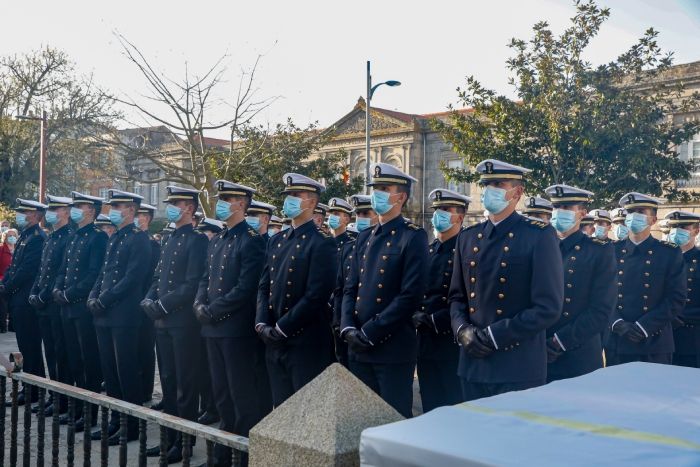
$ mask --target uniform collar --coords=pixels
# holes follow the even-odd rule
[[[20,232],[20,237],[25,237],[29,235],[32,235],[35,231],[40,230],[40,228],[39,224],[36,224],[32,226],[24,229]]]
[[[574,247],[574,246],[582,241],[586,236],[584,233],[578,230],[564,239],[560,240],[560,247],[561,251],[567,251]]]
[[[181,235],[187,233],[192,230],[193,230],[193,227],[191,223],[188,223],[176,229],[171,235]]]
[[[626,244],[625,245],[625,249],[629,252],[634,252],[637,250],[642,250],[653,245],[651,244],[657,240],[650,234],[646,239],[639,244],[638,245],[633,242],[628,238],[625,240]]]
[[[289,235],[288,233],[287,238],[291,238],[298,234],[302,234],[313,229],[317,230],[316,224],[313,221],[313,219],[309,219],[308,221],[301,225],[296,227],[292,226],[288,229]]]
[[[376,226],[374,232],[376,236],[382,233],[382,231],[388,231],[396,228],[400,225],[404,223],[404,218],[400,215],[384,224],[378,222]]]
[[[226,229],[226,230],[223,236],[225,237],[232,234],[234,235],[238,235],[243,233],[243,232],[247,231],[248,227],[248,225],[245,220],[242,220],[234,226]]]
[[[82,227],[80,227],[75,231],[77,232],[81,232],[81,233],[85,231],[90,230],[95,227],[94,223],[91,222]]]
[[[459,232],[457,235],[455,235],[443,243],[443,242],[436,238],[434,242],[434,247],[437,251],[441,251],[445,249],[447,249],[451,250],[455,248],[456,241],[458,236],[459,236]]]
[[[484,234],[487,239],[495,235],[498,236],[502,235],[510,231],[514,226],[522,217],[522,216],[515,211],[510,215],[501,221],[496,225],[489,219],[486,223],[484,230]]]
[[[52,231],[51,235],[52,237],[60,235],[71,229],[71,225],[70,222],[69,222],[60,228],[56,230]]]

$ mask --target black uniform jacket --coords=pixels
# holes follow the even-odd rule
[[[144,282],[150,279],[147,265],[151,257],[151,250],[148,235],[131,224],[118,230],[109,239],[102,268],[88,298],[99,299],[106,309],[93,318],[96,326],[117,327],[138,327],[143,319],[143,313],[139,305],[144,287]]]
[[[467,228],[458,236],[448,302],[450,306],[452,328],[455,335],[462,326],[473,325],[480,329],[488,328],[498,349],[485,359],[472,358],[465,351],[461,351],[458,374],[471,382],[496,383],[543,381],[546,377],[547,363],[545,341],[546,329],[558,320],[562,310],[564,282],[562,262],[558,239],[552,227],[540,221],[526,218],[514,212],[495,226],[490,220]]]
[[[92,288],[99,274],[104,258],[108,237],[104,232],[96,228],[94,224],[90,223],[79,229],[71,236],[65,249],[63,260],[55,283],[54,288],[63,291],[69,303],[61,306],[61,313],[68,318],[75,318],[88,312],[85,303]]]
[[[351,261],[350,275],[347,279],[342,307],[341,330],[352,328],[361,329],[373,345],[369,351],[359,353],[349,352],[349,359],[373,363],[402,363],[415,361],[417,357],[417,346],[416,331],[413,325],[412,316],[423,296],[428,261],[427,254],[427,235],[423,229],[400,216],[388,222],[363,231],[356,241],[358,245]]]
[[[688,291],[686,303],[679,316],[683,324],[674,329],[674,333],[675,353],[681,355],[696,355],[700,356],[700,249],[695,247],[683,253],[686,270]]]
[[[328,312],[328,304],[334,287],[337,270],[337,248],[332,238],[318,229],[312,220],[300,226],[290,228],[276,235],[270,239],[267,249],[264,269],[260,280],[258,293],[256,322],[279,327],[287,337],[286,345],[326,346],[330,344],[330,318]]]
[[[660,241],[650,236],[637,246],[629,238],[620,251],[621,255],[618,259],[617,277],[618,293],[617,304],[611,318],[611,325],[619,319],[640,324],[649,337],[640,343],[635,343],[614,333],[610,337],[611,345],[618,354],[631,354],[638,355],[672,353],[674,349],[672,326],[673,319],[681,313],[686,302],[687,290],[686,268],[680,248],[671,243]]]
[[[196,299],[197,303],[208,304],[216,323],[202,325],[202,335],[206,337],[255,337],[255,319],[257,291],[265,257],[266,241],[267,235],[261,236],[243,220],[231,228],[224,230],[211,239],[208,246],[205,269],[200,281]]]
[[[8,303],[9,307],[29,306],[27,299],[29,295],[35,279],[39,271],[43,247],[47,237],[39,225],[26,228],[20,233],[10,265],[3,278],[2,282],[5,286],[6,294],[8,297]]]
[[[30,291],[30,295],[36,295],[42,303],[38,313],[46,313],[50,310],[46,308],[52,301],[52,293],[58,275],[60,270],[66,246],[74,231],[71,223],[67,224],[54,231],[49,234],[47,239],[44,243],[39,272]]]
[[[183,327],[199,326],[193,311],[193,304],[204,269],[208,239],[204,234],[194,230],[192,224],[186,224],[173,231],[162,249],[159,262],[152,285],[146,296],[150,300],[158,301],[167,314],[161,319],[155,320],[155,327],[160,328]]]

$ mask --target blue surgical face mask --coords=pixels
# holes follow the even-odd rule
[[[78,208],[74,207],[71,207],[70,212],[70,217],[73,222],[78,223],[82,222],[84,219],[84,214],[82,210]]]
[[[601,239],[603,239],[607,238],[607,234],[605,226],[597,225],[596,224],[594,233],[594,237]]]
[[[58,216],[56,212],[54,211],[47,211],[45,214],[45,219],[48,224],[52,226],[58,222]]]
[[[436,231],[440,233],[444,232],[450,229],[454,225],[451,221],[452,214],[446,211],[438,209],[434,213],[431,221]]]
[[[492,214],[497,214],[503,211],[509,204],[509,202],[506,198],[507,190],[491,186],[486,186],[481,194],[481,201],[484,208]]]
[[[340,217],[336,215],[332,214],[330,214],[328,218],[328,224],[331,229],[336,230],[340,227]]]
[[[382,191],[373,190],[371,197],[371,203],[373,210],[379,214],[379,215],[383,215],[390,211],[393,208],[394,204],[389,203],[390,193]]]
[[[18,212],[15,215],[15,219],[18,226],[22,229],[26,226],[27,222],[25,214]]]
[[[230,210],[231,203],[219,199],[216,204],[215,209],[216,216],[219,220],[224,221],[228,219],[232,214]]]
[[[141,225],[140,218],[136,217],[133,222],[136,228],[141,229]]]
[[[4,233],[8,231],[9,229],[10,228],[6,227],[2,226],[4,227],[0,227],[0,233]]]
[[[123,223],[124,219],[122,212],[118,210],[114,209],[110,209],[108,216],[109,216],[110,222],[114,225],[118,227],[119,226]]]
[[[16,244],[17,240],[17,237],[15,236],[8,236],[6,240],[9,244],[13,245]]]
[[[182,217],[182,209],[179,207],[169,204],[166,208],[166,218],[167,218],[169,222],[179,222]]]
[[[357,217],[356,220],[355,225],[358,231],[362,231],[370,227],[371,227],[371,219],[369,218],[363,218]]]
[[[562,209],[554,209],[551,220],[551,224],[558,232],[562,233],[566,232],[570,230],[575,227],[576,221],[576,213],[573,211]]]
[[[680,228],[671,229],[668,237],[669,241],[677,245],[678,246],[682,246],[687,244],[690,240],[691,233],[687,230]]]
[[[285,198],[283,205],[283,210],[286,216],[293,219],[299,216],[303,211],[301,205],[303,200],[301,198],[288,195]]]
[[[625,219],[625,224],[633,233],[637,234],[643,231],[648,227],[648,223],[647,216],[643,214],[639,213],[628,213]]]
[[[267,232],[270,237],[274,236],[275,235],[280,231],[279,229],[274,227],[270,227],[269,229],[268,227],[268,232]]]
[[[256,217],[252,216],[246,216],[245,220],[248,225],[252,228],[257,231],[259,231],[260,225],[260,219]]]
[[[615,237],[619,240],[626,240],[629,234],[629,230],[627,226],[623,224],[616,224],[613,229],[614,231]]]

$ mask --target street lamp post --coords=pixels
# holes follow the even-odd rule
[[[370,134],[371,118],[370,108],[371,106],[371,100],[374,93],[377,88],[385,84],[392,87],[401,85],[400,81],[391,80],[379,83],[373,86],[372,85],[370,66],[370,61],[367,61],[367,68],[366,79],[367,83],[366,92],[366,156],[365,179],[366,180],[365,193],[369,195],[369,188],[367,185],[370,179],[370,168],[371,164],[370,155],[370,142],[371,138]]]
[[[39,172],[39,202],[43,202],[44,200],[46,188],[46,178],[45,174],[46,168],[47,142],[46,136],[47,126],[47,112],[43,109],[40,117],[20,115],[16,116],[16,119],[21,120],[40,121],[40,149]]]

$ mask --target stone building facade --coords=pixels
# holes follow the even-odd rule
[[[433,189],[448,187],[472,198],[466,222],[470,224],[483,218],[483,207],[480,201],[480,187],[476,184],[450,183],[445,178],[440,167],[463,168],[463,161],[430,125],[431,118],[447,119],[450,113],[420,114],[411,114],[371,107],[370,148],[370,162],[384,162],[392,164],[416,178],[418,182],[414,188],[405,215],[425,228],[430,229],[429,219],[432,215],[428,195]],[[342,149],[347,152],[351,177],[359,176],[364,177],[366,157],[365,142],[365,101],[361,97],[352,110],[330,127],[334,129],[334,138],[318,152],[331,153]],[[686,93],[700,92],[700,61],[675,66],[658,78],[668,85],[684,83]],[[677,181],[679,187],[700,192],[700,133],[678,148],[679,158],[693,164],[695,168],[690,179]],[[659,218],[672,209],[682,209],[700,212],[700,202],[690,205],[667,204],[660,210]],[[700,118],[700,109],[687,112],[667,116],[676,123]],[[642,84],[636,88],[643,93],[650,86]]]

